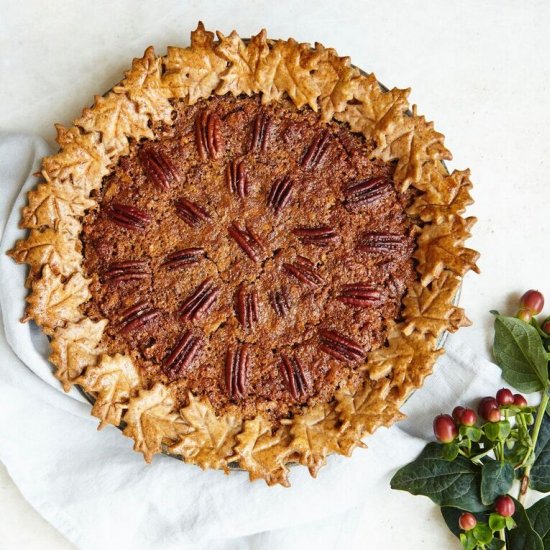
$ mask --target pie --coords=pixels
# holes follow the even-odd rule
[[[234,464],[269,483],[288,485],[288,465],[299,462],[315,475],[330,453],[349,455],[368,433],[402,418],[399,407],[433,369],[441,333],[469,324],[462,310],[452,303],[466,271],[476,270],[477,252],[463,246],[475,219],[461,217],[471,200],[469,170],[448,173],[442,161],[452,158],[439,133],[407,103],[408,90],[384,90],[373,75],[364,74],[330,48],[268,38],[264,30],[249,40],[207,32],[200,23],[187,48],[170,47],[163,58],[149,48],[112,90],[95,101],[70,128],[57,125],[59,153],[43,159],[41,179],[22,212],[22,227],[30,230],[26,239],[17,242],[9,255],[29,265],[26,320],[34,320],[51,339],[51,361],[65,390],[77,385],[94,398],[92,413],[101,424],[120,426],[149,463],[155,453],[166,452],[203,468],[229,469]]]

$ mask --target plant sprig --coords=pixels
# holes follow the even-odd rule
[[[514,388],[524,393],[540,393],[539,406],[529,406],[524,396],[503,388],[493,397],[485,397],[478,403],[477,415],[473,409],[457,406],[451,415],[443,414],[434,418],[434,433],[439,442],[428,443],[418,458],[398,471],[391,480],[392,488],[427,496],[440,506],[446,523],[467,550],[504,548],[508,550],[532,549],[537,550],[550,550],[550,494],[526,510],[523,505],[529,489],[550,493],[550,317],[540,323],[535,317],[543,310],[544,298],[539,291],[530,290],[522,296],[516,317],[504,316],[495,311],[495,331],[493,354],[505,381]],[[517,499],[509,495],[515,479],[520,481]]]

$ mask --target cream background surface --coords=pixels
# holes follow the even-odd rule
[[[550,297],[550,261],[548,253],[548,225],[550,206],[550,33],[550,4],[544,0],[498,0],[447,2],[438,0],[394,1],[229,1],[121,1],[0,0],[0,129],[36,133],[53,142],[53,121],[68,124],[93,97],[117,83],[132,57],[141,55],[149,43],[156,46],[157,53],[164,53],[166,45],[186,45],[199,18],[211,29],[219,29],[226,33],[235,28],[245,37],[266,26],[270,36],[322,42],[351,57],[355,64],[376,75],[386,86],[412,87],[411,99],[447,138],[446,143],[454,155],[450,168],[471,168],[476,203],[468,212],[480,218],[469,245],[481,251],[481,276],[468,275],[460,300],[475,325],[459,333],[460,342],[481,356],[489,358],[490,323],[489,308],[507,309],[523,288],[538,287]],[[366,508],[353,512],[353,528],[358,531],[353,548],[436,549],[455,547],[431,501],[388,490],[383,496],[365,495]],[[64,549],[73,547],[26,503],[4,468],[0,468],[0,547],[11,549]],[[293,539],[307,549],[306,527],[294,528]]]

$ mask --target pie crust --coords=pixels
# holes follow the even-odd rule
[[[469,324],[462,309],[452,304],[463,277],[469,270],[477,271],[478,253],[464,246],[476,218],[461,216],[471,202],[469,169],[448,174],[442,161],[452,159],[440,133],[406,101],[410,90],[383,90],[373,75],[365,75],[332,49],[286,40],[268,40],[264,30],[246,42],[234,32],[227,36],[207,31],[200,22],[187,48],[169,47],[165,57],[157,57],[151,46],[109,93],[99,97],[70,128],[56,125],[59,153],[43,159],[40,184],[28,194],[28,203],[22,213],[21,227],[30,230],[26,239],[18,241],[9,254],[18,262],[30,266],[26,284],[30,290],[24,321],[34,320],[51,339],[50,361],[56,366],[55,374],[67,392],[76,383],[96,399],[91,412],[100,420],[100,428],[110,424],[122,427],[125,435],[134,439],[134,448],[150,462],[154,454],[164,451],[203,468],[229,469],[235,463],[249,472],[251,480],[262,478],[269,484],[288,485],[288,464],[301,463],[315,476],[330,453],[349,455],[368,433],[404,417],[398,408],[431,371],[438,356],[444,352],[437,345],[440,335]],[[400,318],[387,329],[387,344],[368,353],[363,366],[364,383],[355,391],[340,387],[330,402],[304,407],[301,412],[276,422],[261,414],[247,419],[232,413],[217,415],[208,399],[189,394],[187,405],[178,410],[171,387],[159,382],[148,388],[142,387],[139,370],[129,356],[118,353],[108,355],[100,342],[109,321],[88,318],[81,307],[91,298],[90,279],[85,276],[81,235],[83,217],[98,206],[98,194],[104,178],[130,149],[131,143],[155,138],[153,128],[160,123],[172,125],[175,100],[191,105],[215,95],[251,96],[258,93],[265,105],[287,98],[299,109],[306,107],[321,114],[322,122],[339,121],[375,144],[371,158],[395,164],[393,180],[399,192],[412,191],[413,198],[406,210],[416,233],[415,268],[418,279],[407,287]]]

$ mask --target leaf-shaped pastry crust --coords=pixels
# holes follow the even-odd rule
[[[50,228],[73,235],[79,233],[81,225],[78,219],[84,215],[86,210],[93,208],[98,204],[71,187],[53,183],[40,183],[37,188],[27,193],[28,203],[22,210],[21,228],[35,229]]]
[[[139,373],[131,358],[120,353],[113,356],[103,355],[98,364],[87,368],[84,374],[77,379],[76,383],[81,385],[86,391],[94,394],[96,398],[91,414],[100,419],[98,430],[109,424],[119,426],[124,412],[128,407],[129,400],[135,394],[140,383]]]
[[[472,186],[470,179],[470,170],[456,171],[449,175],[444,174],[442,169],[433,163],[426,163],[421,180],[414,184],[416,188],[420,189],[424,192],[417,196],[408,211],[409,215],[417,217],[426,222],[432,222],[439,224],[465,212],[467,206],[473,203],[470,193]]]
[[[260,60],[258,70],[258,81],[263,94],[262,101],[268,103],[280,99],[285,92],[298,108],[308,105],[316,112],[318,108],[317,101],[320,92],[318,84],[311,78],[312,72],[317,68],[319,60],[322,54],[318,51],[312,50],[308,44],[300,44],[290,38],[288,41],[278,41],[271,45],[269,54]]]
[[[25,239],[19,240],[9,254],[17,263],[26,263],[31,267],[27,281],[29,286],[41,271],[44,264],[49,264],[52,272],[66,276],[81,271],[81,242],[77,237],[48,228],[43,230],[31,230],[29,236]]]
[[[349,103],[343,112],[338,112],[334,115],[335,119],[348,123],[353,131],[362,133],[368,139],[373,139],[377,146],[372,156],[381,157],[391,144],[409,129],[406,112],[409,107],[407,98],[411,89],[399,89],[395,88],[386,92],[382,90],[374,75],[359,77],[353,80],[353,103]]]
[[[47,181],[56,183],[77,190],[84,198],[88,197],[91,191],[100,188],[102,179],[108,172],[107,167],[110,161],[101,142],[98,135],[92,133],[82,134],[77,127],[66,128],[60,125],[56,125],[57,133],[57,141],[61,148],[57,154],[44,158],[42,164],[42,174]]]
[[[205,30],[204,25],[200,22],[196,30],[191,33],[191,47],[185,49],[168,47],[167,54],[164,60],[165,66],[165,72],[163,78],[163,85],[170,90],[171,97],[182,98],[188,97],[189,104],[194,104],[198,99],[209,97],[220,83],[220,74],[227,68],[227,61],[218,55],[214,48],[214,33]]]
[[[137,396],[131,398],[122,419],[127,423],[123,433],[127,436],[135,440],[134,450],[142,453],[146,462],[151,463],[153,455],[161,452],[163,442],[171,443],[177,439],[180,433],[184,433],[186,429],[185,423],[177,413],[173,412],[174,400],[169,391],[163,384],[158,383],[150,390],[140,390]]]
[[[93,108],[84,109],[81,118],[75,121],[76,125],[88,132],[99,132],[106,154],[111,158],[117,157],[128,152],[128,137],[138,140],[144,138],[152,139],[155,135],[149,126],[150,116],[146,113],[139,112],[138,105],[124,94],[118,94],[113,91],[103,96],[96,96]]]
[[[253,419],[244,422],[244,429],[236,438],[238,442],[234,449],[235,454],[231,459],[237,460],[242,468],[248,470],[251,481],[263,478],[268,485],[280,484],[289,487],[287,463],[292,451],[289,447],[289,438],[286,430],[280,429],[275,431],[272,424],[262,416],[258,415]]]
[[[365,435],[372,432],[381,426],[388,426],[405,416],[398,411],[399,404],[393,399],[386,399],[391,389],[391,382],[387,378],[374,382],[366,381],[363,387],[353,394],[346,390],[339,390],[335,397],[337,404],[335,409],[338,414],[343,425],[342,430],[350,429],[361,435]]]
[[[307,467],[314,478],[320,468],[326,463],[326,459],[329,454],[342,452],[339,442],[339,430],[337,426],[339,419],[333,408],[327,404],[323,404],[305,410],[303,414],[298,414],[291,420],[281,421],[288,426],[292,440],[290,445],[294,453],[298,453],[298,461]]]
[[[148,47],[142,58],[133,59],[132,69],[126,72],[124,80],[113,88],[113,91],[119,94],[125,94],[136,104],[138,113],[147,115],[157,122],[171,123],[171,115],[173,108],[166,96],[167,92],[163,86],[161,79],[162,59],[155,56],[153,47]]]
[[[315,48],[320,54],[319,62],[316,70],[312,73],[311,78],[316,82],[319,92],[319,104],[321,111],[323,121],[329,121],[334,117],[335,113],[339,113],[345,109],[347,104],[353,97],[355,86],[355,80],[359,76],[359,72],[356,68],[352,67],[349,57],[339,57],[333,49],[329,48],[324,48],[321,44],[316,44]]]
[[[220,417],[215,415],[211,405],[206,399],[198,399],[189,393],[189,404],[179,411],[188,426],[188,432],[180,436],[179,440],[169,448],[170,452],[181,456],[188,462],[196,464],[203,468],[222,468],[228,472],[227,459],[233,452],[233,448],[236,442],[235,437],[242,426],[242,421],[229,413]]]
[[[55,375],[61,382],[65,391],[69,391],[71,387],[86,368],[96,364],[98,356],[105,350],[99,345],[108,320],[95,321],[85,318],[76,323],[70,322],[54,331],[51,341],[51,353],[49,360],[57,367]]]
[[[366,370],[372,380],[381,381],[389,377],[391,381],[392,392],[398,403],[402,402],[411,389],[421,386],[425,377],[430,373],[437,357],[442,354],[444,350],[435,350],[436,342],[435,337],[429,334],[423,335],[414,332],[408,335],[403,334],[402,325],[396,323],[388,330],[387,346],[380,348],[369,353]]]
[[[236,96],[242,94],[250,95],[260,90],[259,77],[259,69],[261,61],[265,59],[269,53],[269,48],[266,38],[266,31],[262,30],[259,34],[251,38],[248,44],[245,44],[234,30],[227,38],[221,32],[217,33],[220,42],[216,49],[217,53],[229,63],[227,69],[220,75],[221,81],[215,93],[222,95],[230,92]]]
[[[470,237],[470,229],[477,219],[473,217],[465,218],[456,217],[451,220],[440,224],[430,224],[423,227],[417,239],[417,249],[414,254],[415,259],[419,262],[417,269],[421,274],[421,281],[424,286],[440,276],[445,268],[462,277],[469,269],[478,272],[476,262],[480,254],[473,250],[462,246],[466,239]]]
[[[90,280],[85,278],[79,273],[74,273],[64,282],[62,276],[54,274],[47,263],[43,268],[41,278],[33,281],[32,286],[32,292],[27,298],[28,304],[23,322],[33,320],[42,327],[47,334],[51,334],[52,330],[62,325],[67,321],[76,322],[84,317],[79,306],[90,298],[89,285]]]
[[[437,338],[446,330],[454,332],[462,326],[468,326],[470,323],[466,317],[463,310],[453,305],[453,302],[461,282],[459,278],[449,271],[444,271],[439,277],[426,287],[418,282],[412,284],[403,300],[405,324],[403,330],[404,335],[408,335],[415,331],[423,335],[428,333]]]

